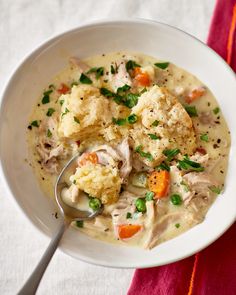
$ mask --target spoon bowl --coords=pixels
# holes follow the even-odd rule
[[[31,295],[35,294],[40,282],[43,275],[52,257],[56,250],[65,231],[71,223],[73,221],[81,221],[91,219],[102,213],[103,209],[102,205],[98,210],[94,211],[83,211],[76,208],[70,206],[65,203],[62,198],[62,189],[69,187],[68,180],[70,175],[74,174],[78,165],[77,161],[80,154],[77,154],[69,160],[62,170],[58,177],[56,182],[54,191],[57,204],[60,210],[63,220],[45,252],[40,261],[27,281],[17,295]]]

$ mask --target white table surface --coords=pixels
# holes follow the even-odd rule
[[[182,29],[204,41],[206,40],[209,25],[215,2],[214,0],[113,0],[39,0],[35,1],[27,0],[0,0],[0,89],[2,89],[10,74],[23,57],[46,39],[64,31],[75,27],[87,21],[110,17],[140,17],[164,22]],[[0,221],[0,294],[15,294],[27,278],[31,272],[49,243],[49,239],[37,231],[9,199],[0,180],[0,202],[1,206]],[[77,294],[81,295],[88,294],[115,295],[126,294],[131,281],[134,270],[104,268],[87,264],[73,259],[58,251],[57,251],[52,260],[39,287],[37,294],[64,294],[72,295]]]

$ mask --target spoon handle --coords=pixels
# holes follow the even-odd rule
[[[52,239],[50,243],[42,257],[40,261],[29,278],[28,279],[22,288],[18,293],[18,295],[32,295],[36,293],[38,286],[45,271],[51,259],[55,252],[66,228],[67,228],[67,223],[63,222],[55,235]]]

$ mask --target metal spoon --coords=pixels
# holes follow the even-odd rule
[[[83,211],[69,206],[63,202],[61,195],[62,189],[68,186],[66,182],[67,176],[74,174],[75,170],[78,165],[77,163],[77,159],[80,155],[76,155],[67,163],[61,172],[56,182],[55,187],[55,198],[63,218],[63,220],[45,252],[40,261],[31,275],[17,295],[28,295],[35,294],[42,277],[52,257],[55,252],[62,237],[65,231],[71,223],[73,221],[78,221],[91,219],[102,213],[104,207],[100,207],[96,212]]]

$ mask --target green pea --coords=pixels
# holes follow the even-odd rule
[[[97,211],[101,206],[101,201],[97,198],[90,198],[89,202],[89,206],[93,211]]]
[[[137,211],[144,213],[146,212],[146,204],[145,199],[141,198],[138,198],[135,202],[136,207]]]
[[[182,199],[180,195],[178,194],[172,194],[170,198],[173,205],[181,205],[182,201]]]
[[[84,221],[80,220],[77,220],[76,222],[76,226],[80,228],[83,228],[84,225]]]

